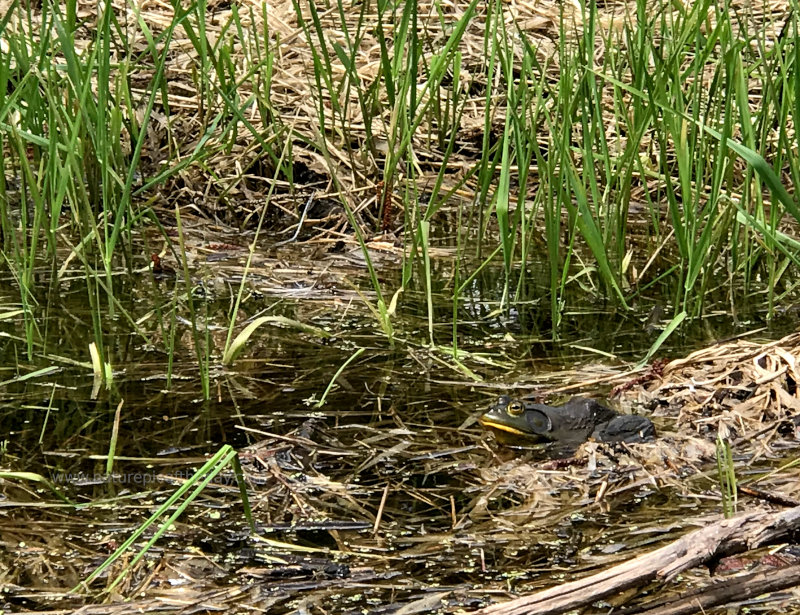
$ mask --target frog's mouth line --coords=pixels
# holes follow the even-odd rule
[[[517,435],[527,436],[531,435],[529,433],[509,426],[501,423],[495,422],[490,419],[481,418],[479,420],[480,424],[484,426]]]

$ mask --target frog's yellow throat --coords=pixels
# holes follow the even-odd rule
[[[529,433],[501,423],[494,422],[489,419],[482,418],[478,420],[484,427],[488,427],[507,432],[512,434],[525,436],[530,435]]]

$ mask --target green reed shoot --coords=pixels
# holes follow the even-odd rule
[[[246,518],[252,530],[255,531],[254,523],[241,467],[236,451],[229,445],[223,445],[197,472],[194,476],[182,485],[143,523],[133,532],[129,538],[80,584],[71,590],[74,593],[81,589],[87,589],[89,585],[130,549],[144,532],[156,524],[160,519],[164,519],[147,542],[104,590],[110,591],[119,584],[147,552],[214,479],[229,465],[233,468],[239,487]],[[173,504],[178,504],[173,512],[167,516]],[[185,494],[185,499],[178,503]]]
[[[45,487],[49,490],[66,505],[74,508],[76,504],[68,499],[50,480],[40,474],[32,472],[22,472],[0,471],[0,479],[12,481],[19,481],[33,483],[41,485]]]
[[[339,367],[327,386],[320,399],[313,403],[313,407],[320,408],[325,404],[328,395],[332,389],[336,381],[350,363],[357,359],[366,349],[362,347],[359,348]]]
[[[718,436],[716,443],[716,454],[718,477],[724,518],[729,518],[737,512],[737,484],[730,445],[727,439]]]
[[[124,402],[125,401],[121,399],[114,414],[114,420],[112,425],[112,429],[105,469],[106,475],[111,475],[113,471],[119,434],[120,423],[121,419],[121,413]]]

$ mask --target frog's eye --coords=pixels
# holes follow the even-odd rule
[[[507,411],[509,415],[516,416],[520,416],[524,411],[524,405],[519,401],[513,401],[507,405]]]

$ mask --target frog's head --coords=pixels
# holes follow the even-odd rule
[[[554,439],[552,435],[553,425],[552,419],[546,411],[548,407],[543,405],[526,402],[503,395],[479,420],[483,426],[503,433],[540,441],[550,441]]]

